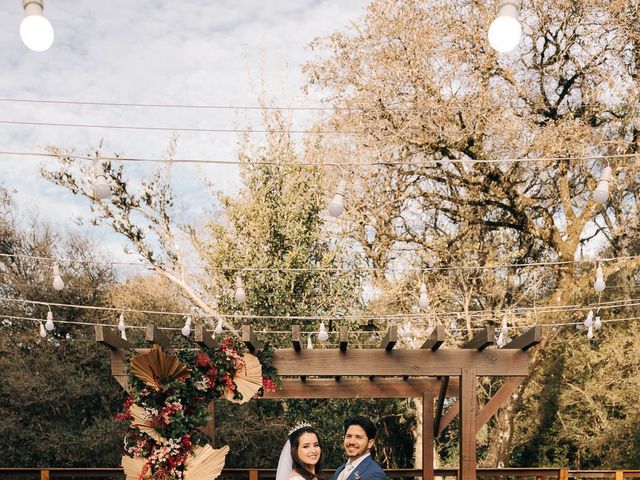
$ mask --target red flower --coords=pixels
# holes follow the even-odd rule
[[[211,358],[205,353],[201,350],[199,350],[198,353],[196,361],[196,365],[199,367],[211,367],[212,363]]]

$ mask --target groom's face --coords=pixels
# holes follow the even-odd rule
[[[367,453],[373,445],[374,441],[373,439],[369,439],[364,429],[358,425],[352,425],[346,430],[344,441],[344,446],[347,457],[351,460],[353,460]]]

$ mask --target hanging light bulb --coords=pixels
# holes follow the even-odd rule
[[[402,335],[403,337],[408,339],[409,338],[412,336],[412,331],[411,326],[409,321],[408,320],[405,324],[403,329],[402,330]]]
[[[128,340],[127,338],[125,329],[124,328],[121,332],[121,336],[120,334],[122,340],[126,341]]]
[[[214,333],[218,335],[222,333],[223,331],[223,326],[222,319],[219,319],[214,330]]]
[[[420,294],[418,304],[420,309],[425,310],[429,309],[429,301],[426,284],[421,282],[420,287]]]
[[[328,206],[328,211],[330,215],[336,218],[340,216],[344,211],[344,197],[346,190],[346,184],[345,180],[340,180],[335,195],[331,201]]]
[[[237,277],[236,278],[236,290],[234,296],[235,301],[239,304],[243,304],[245,302],[246,298],[246,294],[243,282],[241,277],[239,276]]]
[[[508,331],[507,317],[506,313],[503,317],[501,324],[501,334],[506,335],[507,335]]]
[[[593,324],[593,319],[594,313],[593,315],[593,310],[590,310],[588,313],[586,318],[583,323],[586,328],[591,328]]]
[[[308,336],[307,345],[307,349],[313,349],[313,345],[311,337],[311,335]]]
[[[63,280],[61,276],[58,264],[54,264],[53,267],[53,288],[58,291],[59,291],[63,290],[65,285]]]
[[[592,339],[594,335],[593,331],[593,327],[591,324],[588,328],[587,337],[588,339]]]
[[[520,41],[522,33],[522,27],[518,19],[518,15],[520,4],[520,0],[501,0],[498,9],[498,15],[491,24],[488,31],[488,36],[489,42],[492,48],[501,53],[505,53],[514,49]]]
[[[44,324],[41,322],[40,321],[39,334],[42,338],[45,338],[47,335],[47,331],[45,328]]]
[[[53,315],[51,310],[49,309],[48,313],[47,314],[47,319],[45,325],[45,327],[47,331],[53,331],[55,327],[53,320]]]
[[[501,330],[498,337],[497,342],[496,342],[498,347],[500,348],[504,347],[506,343],[505,338],[505,333]]]
[[[600,329],[602,325],[601,318],[600,316],[596,316],[594,321],[593,325],[596,330]]]
[[[598,203],[603,204],[607,202],[609,195],[609,184],[611,179],[612,173],[612,168],[608,165],[603,171],[597,186],[593,194],[593,200]]]
[[[190,316],[189,315],[186,319],[185,323],[181,330],[182,335],[186,337],[190,336],[191,330],[191,326],[192,320]]]
[[[107,181],[106,175],[102,173],[98,173],[95,177],[93,181],[93,189],[95,196],[99,199],[103,200],[109,198],[111,195],[111,189],[109,184]]]
[[[602,266],[599,262],[596,269],[596,277],[594,285],[596,292],[600,293],[605,290],[606,286],[605,280],[604,279]]]
[[[329,336],[325,326],[324,322],[321,322],[320,324],[318,336],[318,340],[321,342],[325,342],[328,340]]]
[[[460,318],[459,313],[450,325],[450,330],[452,333],[457,331],[458,327],[457,323]]]
[[[22,0],[25,16],[20,25],[20,35],[23,42],[29,49],[38,52],[46,51],[52,45],[54,38],[54,32],[51,24],[47,18],[43,16],[43,4],[42,0]]]
[[[126,327],[124,317],[124,313],[122,312],[119,317],[118,328],[118,329],[120,332],[124,332]]]

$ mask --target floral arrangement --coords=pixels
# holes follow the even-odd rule
[[[123,411],[116,416],[117,421],[130,421],[125,438],[123,463],[128,478],[142,479],[148,477],[164,480],[189,480],[189,459],[189,455],[206,454],[211,456],[222,453],[218,450],[199,448],[208,446],[208,437],[200,430],[210,419],[207,407],[214,399],[222,397],[237,403],[243,403],[266,390],[273,390],[280,382],[271,364],[271,348],[267,347],[256,356],[244,352],[244,346],[238,339],[226,338],[214,349],[201,350],[189,349],[176,351],[174,355],[165,355],[157,345],[147,353],[132,358],[130,364],[130,395],[123,407]],[[224,447],[219,464],[221,471],[228,448]],[[131,475],[126,468],[137,470]],[[193,466],[203,461],[192,461]],[[210,474],[206,478],[216,478]]]

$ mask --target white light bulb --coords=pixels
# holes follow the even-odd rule
[[[311,335],[308,336],[307,345],[307,349],[313,349],[313,344],[311,339]]]
[[[121,336],[120,334],[122,340],[127,341],[127,338],[125,329],[124,328],[121,332]]]
[[[594,285],[595,290],[599,293],[605,290],[606,286],[605,280],[604,279],[602,267],[599,263],[596,270],[596,279]]]
[[[102,200],[109,198],[111,195],[111,189],[104,174],[98,174],[95,178],[93,182],[93,187],[94,193],[96,197]]]
[[[405,324],[405,325],[402,332],[402,336],[408,339],[409,338],[411,337],[412,333],[411,326],[409,322],[407,321]]]
[[[219,319],[214,330],[214,333],[218,335],[222,333],[223,331],[223,324],[221,319]]]
[[[328,211],[330,215],[336,218],[340,216],[344,211],[344,197],[346,189],[346,183],[344,180],[340,180],[335,195],[329,204]]]
[[[126,327],[124,319],[124,313],[121,313],[119,317],[118,328],[118,330],[122,332],[124,331]]]
[[[595,329],[600,329],[602,325],[601,319],[600,316],[596,316],[593,325]]]
[[[591,328],[593,324],[593,315],[594,315],[592,310],[590,310],[587,315],[586,319],[584,321],[584,326],[588,328]]]
[[[322,321],[319,328],[318,339],[321,342],[325,342],[328,340],[329,336],[324,323]]]
[[[239,275],[236,279],[236,290],[234,296],[236,303],[241,304],[245,302],[246,298],[246,294],[243,282],[240,276]]]
[[[23,42],[29,49],[38,52],[46,51],[52,44],[54,40],[54,32],[51,23],[43,15],[43,10],[42,5],[32,1],[25,6],[25,16],[20,25],[20,35]]]
[[[594,335],[593,330],[593,326],[589,326],[588,328],[587,337],[588,339],[592,339]]]
[[[508,332],[507,318],[506,315],[505,315],[502,320],[500,333],[505,336]]]
[[[497,346],[501,348],[502,347],[505,345],[505,334],[501,331],[497,340]]]
[[[47,331],[51,331],[54,330],[55,326],[53,320],[53,315],[50,309],[47,314],[47,319],[45,325],[45,327]]]
[[[45,338],[47,335],[47,331],[45,328],[45,327],[42,322],[40,322],[39,335],[43,338]]]
[[[609,184],[611,179],[612,171],[611,167],[606,167],[603,171],[597,186],[593,194],[593,200],[598,203],[603,204],[607,202],[609,195]]]
[[[63,290],[65,285],[60,273],[59,267],[57,264],[53,264],[53,288],[58,291],[59,291]]]
[[[429,309],[429,300],[427,292],[427,288],[425,284],[421,282],[420,289],[420,295],[418,303],[420,309],[425,310]]]
[[[519,43],[522,33],[522,27],[517,18],[518,14],[518,8],[513,1],[503,1],[499,9],[498,16],[491,24],[488,31],[488,36],[489,42],[492,48],[501,53],[505,53],[514,49]]]
[[[181,330],[182,335],[186,337],[188,337],[190,335],[191,331],[191,317],[187,317],[187,318],[184,325]]]

